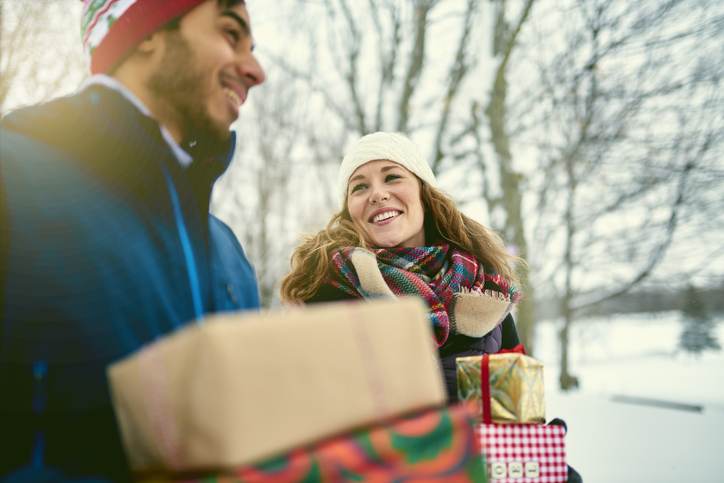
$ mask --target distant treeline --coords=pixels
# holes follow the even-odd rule
[[[595,316],[619,314],[670,311],[684,309],[691,301],[692,295],[701,302],[703,311],[711,315],[724,314],[724,285],[719,287],[705,287],[701,288],[685,287],[676,290],[664,289],[655,290],[651,289],[632,292],[584,309],[578,314],[576,318]],[[556,318],[559,314],[558,301],[554,299],[547,300],[536,305],[537,320]]]

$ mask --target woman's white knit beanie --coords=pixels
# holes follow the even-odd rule
[[[436,187],[437,181],[430,167],[415,144],[403,134],[391,132],[376,132],[364,136],[351,146],[344,157],[340,166],[338,176],[338,188],[342,202],[346,199],[349,179],[356,169],[370,161],[381,160],[390,160],[403,166],[429,185]]]

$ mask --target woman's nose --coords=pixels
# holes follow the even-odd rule
[[[389,194],[386,190],[375,189],[370,197],[370,203],[373,204],[389,200]]]

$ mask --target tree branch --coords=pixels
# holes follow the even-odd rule
[[[458,44],[454,62],[450,69],[449,77],[450,81],[443,102],[443,106],[439,121],[433,149],[432,170],[436,173],[439,171],[440,163],[444,156],[442,145],[443,138],[447,131],[451,108],[454,100],[457,95],[460,84],[467,74],[471,65],[466,57],[467,47],[474,18],[478,3],[477,0],[468,0],[464,20],[464,26]]]
[[[402,93],[398,107],[398,121],[397,130],[401,132],[408,132],[409,114],[411,99],[415,91],[424,64],[425,50],[425,44],[428,22],[428,15],[430,11],[436,4],[436,0],[417,0],[415,4],[415,35],[413,47],[411,52],[409,65],[404,79]]]

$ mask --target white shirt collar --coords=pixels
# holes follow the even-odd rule
[[[153,118],[152,114],[145,104],[132,92],[120,82],[113,77],[103,74],[97,74],[92,76],[82,83],[79,90],[83,90],[92,85],[102,85],[120,93],[144,115],[148,117]],[[161,134],[173,152],[181,166],[187,167],[192,163],[193,159],[173,138],[168,130],[163,125],[159,123]]]

